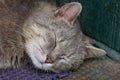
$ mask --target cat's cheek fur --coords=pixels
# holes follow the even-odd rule
[[[40,69],[47,70],[51,70],[53,64],[49,64],[47,63],[46,65],[45,61],[46,59],[46,54],[40,53],[40,50],[39,52],[37,47],[39,44],[38,45],[39,41],[38,43],[37,41],[33,39],[34,40],[27,41],[25,45],[27,53],[31,59],[35,67]]]
[[[27,41],[25,45],[26,51],[27,53],[34,63],[34,64],[37,63],[38,60],[39,63],[42,62],[40,63],[45,62],[46,59],[46,55],[44,54],[40,51],[39,50],[37,46],[39,46],[39,45],[37,41],[33,39],[34,40]]]
[[[45,43],[42,41],[40,40],[42,39],[34,38],[33,39],[27,40],[25,46],[26,44],[26,50],[27,48],[28,55],[33,56],[40,60],[40,62],[45,62],[47,54],[45,53],[40,45],[43,45]]]

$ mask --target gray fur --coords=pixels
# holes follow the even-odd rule
[[[70,69],[74,69],[78,68],[85,58],[89,58],[89,56],[92,57],[97,57],[97,55],[92,55],[93,53],[97,54],[96,52],[92,53],[87,52],[89,49],[85,46],[91,46],[93,47],[89,42],[87,38],[81,32],[79,24],[76,22],[73,26],[70,22],[63,18],[54,16],[55,12],[54,11],[55,7],[50,5],[51,4],[44,3],[40,3],[38,7],[37,7],[26,21],[24,25],[23,31],[25,36],[26,48],[27,53],[31,58],[33,62],[33,64],[37,67],[41,69],[54,71],[55,72],[65,71]],[[35,55],[37,55],[46,56],[42,59],[41,60],[38,56],[38,60],[41,62],[36,63],[32,58]],[[45,63],[45,58],[46,60],[47,54],[53,61],[53,63],[49,63]],[[47,65],[45,64],[49,64],[52,66],[48,66],[49,67],[48,69],[44,68],[44,63],[47,67]],[[38,51],[33,51],[31,50],[32,48],[39,49]],[[102,55],[100,50],[99,57],[105,54],[104,50],[103,53]],[[36,45],[31,42],[34,41],[40,46],[38,46]],[[41,64],[42,66],[41,68],[38,64]],[[36,40],[37,37],[38,43]],[[35,47],[30,47],[30,46],[34,46]],[[87,57],[86,56],[86,55],[90,55]],[[99,52],[100,49],[98,49]],[[43,43],[45,44],[40,44]],[[43,42],[42,40],[43,38]]]
[[[55,16],[55,13],[56,7],[51,5],[44,1],[49,1],[47,0],[40,0],[42,1],[36,0],[15,0],[12,2],[8,0],[3,0],[1,1],[0,2],[0,30],[0,68],[16,67],[20,67],[21,65],[25,65],[30,61],[28,57],[29,56],[35,66],[38,68],[45,70],[48,70],[56,72],[66,71],[72,69],[77,69],[83,61],[84,59],[92,57],[97,57],[101,56],[105,54],[105,51],[94,47],[90,44],[88,39],[84,35],[80,29],[80,26],[78,22],[75,22],[73,25],[71,22],[64,18],[58,17]],[[44,63],[48,55],[51,58],[53,62],[51,63]],[[26,56],[26,52],[27,54],[28,56]]]

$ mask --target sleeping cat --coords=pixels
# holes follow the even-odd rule
[[[101,49],[96,48],[91,45],[87,39],[83,39],[83,35],[84,36],[81,31],[79,26],[75,24],[74,23],[77,17],[80,13],[82,9],[82,7],[80,3],[75,2],[69,3],[63,6],[55,11],[55,7],[43,2],[41,2],[37,8],[36,8],[25,22],[23,29],[23,31],[25,38],[25,45],[27,54],[29,55],[32,60],[33,64],[37,67],[44,70],[50,70],[56,72],[65,71],[70,69],[74,69],[78,68],[85,58],[93,57],[97,57],[101,56],[105,54],[105,51]],[[47,63],[46,61],[47,59]]]
[[[72,69],[77,69],[83,61],[84,59],[94,57],[99,57],[105,55],[106,53],[104,50],[97,48],[91,45],[89,41],[84,35],[81,31],[78,22],[76,22],[76,19],[81,12],[82,8],[81,4],[77,2],[72,2],[67,4],[63,6],[58,9],[54,6],[51,5],[43,0],[44,1],[40,0],[42,1],[36,1],[31,3],[35,5],[26,13],[27,15],[27,17],[23,19],[23,25],[21,25],[22,29],[21,34],[23,37],[23,41],[22,41],[25,52],[30,58],[35,67],[39,68],[39,69],[52,71],[57,72],[66,71]]]

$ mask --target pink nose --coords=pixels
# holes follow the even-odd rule
[[[47,57],[45,63],[52,63],[52,59],[49,57]]]

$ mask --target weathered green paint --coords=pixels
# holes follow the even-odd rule
[[[120,56],[120,4],[120,0],[56,0],[58,6],[63,5],[65,3],[73,1],[77,1],[81,3],[83,7],[83,10],[79,18],[79,19],[81,26],[82,29],[85,34],[98,41],[106,45],[112,49],[113,49],[118,52],[119,52],[119,54],[114,53],[111,51],[109,51],[110,56],[114,56],[117,55],[115,58],[119,58],[120,57],[116,57],[119,56]]]

